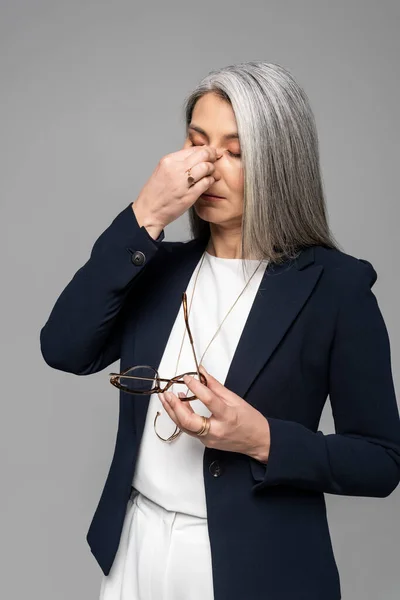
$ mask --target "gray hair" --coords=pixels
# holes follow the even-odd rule
[[[339,245],[329,229],[320,167],[319,146],[315,120],[307,95],[286,69],[277,64],[262,62],[244,62],[211,71],[186,98],[183,107],[186,123],[186,135],[194,107],[198,99],[211,92],[230,103],[235,115],[241,149],[244,183],[241,252],[241,258],[256,258],[278,263],[285,260],[296,258],[304,247],[319,245],[338,249]],[[189,221],[192,238],[210,237],[209,223],[200,218],[192,205],[189,210]]]

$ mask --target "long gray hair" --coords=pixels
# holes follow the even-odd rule
[[[183,107],[187,128],[191,121],[193,109],[198,99],[210,91],[230,103],[235,114],[241,150],[244,184],[241,253],[241,258],[256,258],[278,263],[298,256],[300,250],[311,245],[321,245],[333,248],[340,248],[328,226],[319,155],[319,146],[315,120],[307,95],[286,69],[277,64],[262,62],[245,62],[224,67],[210,72],[186,98]],[[199,217],[192,206],[189,210],[189,221],[192,238],[210,237],[210,224]]]

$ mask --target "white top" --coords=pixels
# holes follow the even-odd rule
[[[194,282],[201,260],[194,270],[186,290],[188,304],[189,318],[197,359],[219,381],[224,384],[233,356],[268,262],[264,259],[258,268],[259,260],[245,260],[250,265],[246,276],[241,269],[243,260],[216,257],[206,252],[197,281],[192,306],[191,302]],[[161,413],[156,422],[157,433],[166,439],[175,431],[175,424],[168,415],[156,394],[151,394],[132,484],[137,490],[166,509],[206,518],[207,514],[203,474],[203,457],[205,446],[200,440],[183,432],[177,439],[167,442],[160,440],[154,430],[154,421],[157,411]],[[185,328],[183,309],[181,305],[164,351],[158,370],[160,377],[167,378],[190,371],[196,371],[193,353],[187,333],[184,342],[177,370],[176,365]],[[201,361],[201,356],[221,323],[254,271],[251,281],[227,318]],[[201,415],[209,416],[211,411],[198,399],[189,401],[194,411]],[[176,395],[181,391],[193,395],[184,384],[172,386],[172,390]]]

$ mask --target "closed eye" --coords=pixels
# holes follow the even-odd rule
[[[238,158],[242,157],[241,156],[241,153],[234,153],[229,150],[226,151],[233,157]],[[191,146],[197,146],[191,142],[190,145]]]

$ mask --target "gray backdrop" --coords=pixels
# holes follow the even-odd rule
[[[84,539],[111,462],[117,425],[118,392],[108,384],[107,370],[84,378],[50,369],[40,355],[39,332],[59,294],[88,256],[95,240],[117,214],[135,197],[162,155],[182,148],[183,139],[182,101],[193,85],[213,68],[248,60],[276,61],[290,70],[309,94],[319,129],[322,166],[332,230],[348,253],[371,260],[379,275],[374,288],[390,334],[395,385],[399,390],[400,346],[398,251],[399,190],[399,3],[388,1],[240,1],[152,3],[36,0],[2,0],[0,6],[1,158],[1,252],[2,268],[1,379],[1,597],[9,600],[98,599],[101,573]],[[399,549],[400,519],[400,488],[386,499],[326,496],[329,521],[345,599],[396,600],[400,592]],[[186,215],[166,229],[166,239],[184,239],[189,234]],[[329,400],[319,427],[326,433],[334,431]]]

